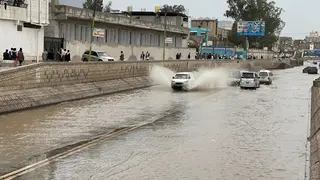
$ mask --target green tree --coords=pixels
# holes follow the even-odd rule
[[[112,8],[111,10],[112,2],[113,1],[109,1],[107,4],[107,6],[106,4],[103,10],[105,12],[109,12],[107,13],[111,12]]]
[[[167,4],[163,5],[161,9],[160,10],[160,11],[165,12],[172,12],[181,13],[185,13],[185,11],[186,11],[184,6],[182,5],[170,5]]]
[[[103,0],[86,0],[83,4],[83,8],[88,9],[94,10],[102,12],[103,10]]]
[[[233,26],[232,30],[229,35],[229,41],[233,43],[235,46],[244,45],[245,41],[245,37],[236,36],[237,22],[242,21],[265,21],[265,36],[261,37],[249,37],[249,42],[250,48],[260,48],[267,47],[271,49],[273,44],[277,41],[280,33],[285,25],[285,22],[281,19],[281,15],[284,9],[277,7],[274,1],[269,2],[266,0],[227,0],[228,6],[229,4],[229,8],[226,12],[224,16],[232,18],[235,20],[235,24]]]

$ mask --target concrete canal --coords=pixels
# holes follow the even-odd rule
[[[274,71],[276,78],[271,86],[262,86],[257,91],[244,90],[234,87],[203,91],[183,92],[172,92],[171,88],[158,86],[134,91],[62,104],[0,116],[0,176],[51,157],[75,147],[88,143],[86,140],[102,136],[120,128],[133,127],[142,123],[150,123],[131,131],[103,140],[79,151],[54,158],[47,163],[21,174],[16,178],[21,180],[38,179],[90,179],[94,180],[109,179],[129,180],[198,179],[205,180],[220,179],[255,180],[274,179],[281,180],[304,179],[306,163],[305,155],[306,151],[305,147],[309,119],[310,89],[312,82],[317,76],[302,74],[302,67],[290,69]],[[68,146],[82,140],[82,144]]]

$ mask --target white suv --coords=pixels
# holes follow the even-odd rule
[[[254,72],[253,72],[246,71],[242,72],[240,81],[239,85],[241,89],[247,88],[251,88],[256,89],[260,87],[260,85],[259,76]]]
[[[115,61],[115,59],[114,58],[110,56],[106,53],[102,51],[91,51],[91,59],[88,57],[90,57],[89,55],[90,51],[88,50],[89,51],[85,51],[81,58],[83,62],[89,61],[89,59],[92,61]]]
[[[172,78],[171,85],[172,89],[177,90],[190,90],[191,87],[193,82],[194,82],[195,77],[194,76],[191,72],[178,72],[180,73],[176,73],[174,77]]]
[[[267,70],[261,70],[259,73],[259,78],[260,76],[259,80],[261,84],[264,83],[264,84],[268,84],[268,85],[272,84],[273,77],[273,73],[271,71]]]

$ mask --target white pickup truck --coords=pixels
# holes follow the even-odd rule
[[[191,72],[179,72],[175,74],[176,75],[172,78],[171,85],[172,89],[177,90],[190,90],[191,87],[194,82],[195,78],[194,74]]]

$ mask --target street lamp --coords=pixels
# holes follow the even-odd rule
[[[166,48],[166,38],[167,34],[166,36],[167,32],[166,33],[167,29],[167,11],[165,8],[164,13],[165,13],[164,22],[164,42],[163,46],[164,44],[163,51],[163,61],[165,60],[166,50],[165,52]]]

